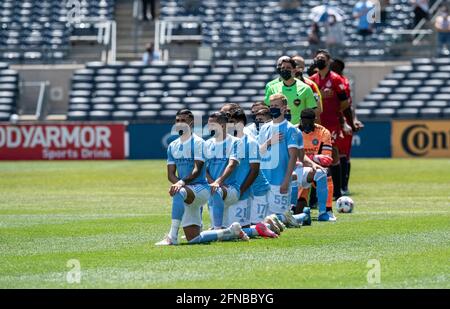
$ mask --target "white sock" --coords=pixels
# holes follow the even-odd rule
[[[181,220],[179,220],[173,219],[172,221],[171,228],[169,234],[169,236],[171,239],[176,241],[178,237],[178,232],[181,222]]]

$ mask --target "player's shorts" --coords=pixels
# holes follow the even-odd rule
[[[263,221],[267,215],[268,210],[269,206],[268,196],[269,192],[267,192],[267,193],[261,196],[253,196],[250,198],[251,202],[251,209],[250,214],[251,212],[250,218],[251,224],[255,224]]]
[[[251,206],[250,197],[244,200],[240,200],[236,203],[225,208],[224,212],[224,216],[223,225],[226,226],[230,226],[234,222],[238,222],[242,226],[250,225],[250,210]]]
[[[352,144],[353,135],[344,135],[344,138],[338,140],[336,144],[337,147],[339,151],[340,156],[344,156],[348,158],[346,159],[350,159]]]
[[[268,194],[269,208],[268,215],[273,214],[283,214],[286,210],[290,209],[291,187],[289,184],[288,193],[284,194],[280,194],[280,186],[274,185],[270,185],[270,190]]]
[[[182,227],[185,227],[193,225],[202,226],[202,221],[201,208],[208,200],[210,196],[210,189],[209,185],[188,185],[186,186],[194,192],[195,197],[194,201],[190,204],[185,204],[185,211],[181,223]]]

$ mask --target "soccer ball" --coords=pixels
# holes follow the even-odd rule
[[[354,203],[352,199],[350,197],[346,196],[341,196],[336,202],[336,206],[339,213],[350,213],[352,212],[354,207]]]

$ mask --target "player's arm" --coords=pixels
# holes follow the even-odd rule
[[[259,162],[257,163],[250,163],[250,170],[248,175],[244,182],[242,184],[240,188],[241,195],[249,189],[252,184],[253,184],[259,173],[260,168],[260,164]]]
[[[298,155],[298,148],[293,147],[289,148],[288,147],[289,159],[288,165],[287,167],[283,182],[281,185],[280,190],[280,194],[284,194],[288,193],[289,183],[290,185],[292,174],[296,166]]]
[[[227,166],[221,176],[219,177],[210,184],[211,190],[213,194],[218,188],[222,187],[225,181],[233,172],[239,164],[238,160],[234,158],[230,158]]]
[[[313,80],[312,82],[312,86],[313,94],[315,97],[317,104],[317,109],[319,112],[319,116],[321,112],[322,114],[323,108],[322,96],[320,90],[317,85]],[[315,122],[319,121],[320,123],[320,118],[317,118],[317,121]]]

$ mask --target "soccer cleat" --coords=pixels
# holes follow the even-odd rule
[[[324,213],[319,214],[318,219],[318,221],[327,221],[332,222],[336,221],[336,217],[335,219],[334,215],[331,217],[328,212],[324,212]]]
[[[270,230],[271,229],[268,229],[264,223],[260,222],[255,226],[257,233],[258,231],[259,236],[271,238],[278,238],[278,235]]]
[[[301,226],[296,220],[293,216],[292,212],[289,210],[288,210],[284,212],[284,215],[287,221],[287,226],[289,227],[293,227],[297,228]]]
[[[304,220],[302,225],[305,226],[309,226],[311,225],[311,221],[310,208],[308,207],[304,207],[303,212],[303,213],[307,215],[305,219]]]
[[[230,227],[230,229],[234,235],[238,237],[240,239],[244,241],[249,241],[249,238],[247,234],[242,230],[241,226],[238,222],[234,222]]]
[[[331,219],[331,221],[336,221],[337,219],[334,215],[333,211],[332,210],[328,210],[330,211],[327,211],[327,213]]]
[[[280,220],[276,214],[272,214],[270,217],[274,222],[280,230],[280,232],[283,232],[286,228],[285,224]]]
[[[350,195],[350,191],[348,189],[346,190],[342,190],[341,188],[341,195],[344,196],[349,196]]]
[[[269,224],[270,230],[275,233],[279,235],[281,234],[281,232],[279,228],[272,218],[269,216],[267,216],[264,220],[263,222]]]
[[[163,240],[160,241],[154,244],[157,246],[162,246],[173,245],[177,245],[177,241],[175,239],[175,241],[171,239],[169,235],[166,235]]]

